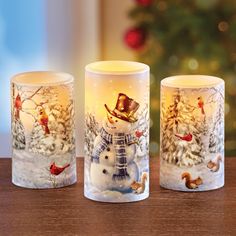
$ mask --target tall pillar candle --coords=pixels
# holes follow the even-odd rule
[[[29,72],[16,75],[11,80],[12,104],[12,145],[13,149],[12,154],[12,182],[16,185],[29,188],[56,188],[70,185],[76,182],[76,167],[74,125],[74,109],[73,86],[73,77],[67,73],[47,72]]]
[[[85,184],[84,193],[87,198],[94,200],[108,202],[128,202],[141,200],[149,197],[149,156],[148,152],[149,136],[149,67],[143,63],[124,61],[103,61],[90,64],[86,66],[85,81],[85,90],[86,94],[85,101],[86,116],[85,121],[86,128],[85,139]]]
[[[169,77],[161,81],[161,116],[160,127],[161,131],[160,138],[161,141],[160,146],[160,185],[165,188],[183,191],[205,191],[219,188],[224,185],[224,81],[217,77],[201,75],[185,75]]]

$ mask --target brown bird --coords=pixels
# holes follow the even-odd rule
[[[185,171],[182,175],[182,179],[185,179],[185,186],[189,189],[194,189],[198,188],[199,185],[203,184],[203,180],[199,177],[193,180],[192,181],[190,173],[186,172]]]
[[[211,159],[208,163],[207,166],[212,172],[217,172],[220,168],[220,162],[222,161],[222,157],[219,155],[214,163]]]

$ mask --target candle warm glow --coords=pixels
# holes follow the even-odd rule
[[[149,68],[147,65],[140,63],[124,61],[103,61],[90,64],[86,66],[86,70],[85,95],[85,107],[86,111],[96,111],[96,115],[98,119],[102,119],[106,114],[106,109],[104,108],[104,104],[114,107],[116,102],[117,96],[120,92],[127,94],[135,100],[140,102],[140,94],[142,94],[145,99],[149,100],[147,91],[149,91],[149,84],[143,77],[143,73],[145,74],[149,72]],[[127,74],[125,78],[121,78],[119,74]],[[131,75],[133,73],[137,73],[135,76]]]
[[[110,74],[122,74],[137,73],[147,71],[149,71],[149,67],[145,64],[136,62],[128,61],[102,61],[98,62],[92,63],[86,66],[86,71],[89,72],[99,73]]]

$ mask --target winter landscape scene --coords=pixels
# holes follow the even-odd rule
[[[183,191],[202,191],[215,189],[224,186],[224,88],[222,84],[218,86],[210,88],[182,89],[162,87],[161,102],[161,135],[160,158],[160,183],[162,187]]]
[[[147,104],[141,106],[126,95],[121,92],[118,96],[116,107],[115,109],[110,109],[105,105],[103,109],[107,112],[102,121],[98,121],[94,113],[86,113],[85,155],[85,196],[93,200],[108,202],[125,202],[141,200],[149,196],[149,157],[148,153],[149,131],[149,113]],[[126,101],[126,104],[132,104],[132,115],[128,115],[130,111],[123,107],[122,101]]]
[[[13,169],[12,176],[13,183],[19,186],[31,188],[56,188],[70,185],[76,182],[75,136],[74,131],[74,108],[72,92],[73,88],[71,84],[58,86],[46,87],[34,87],[20,86],[12,84],[13,88],[12,101],[12,143],[13,147],[12,160],[12,165]]]

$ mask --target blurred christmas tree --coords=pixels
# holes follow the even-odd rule
[[[179,74],[205,74],[218,76],[224,79],[226,83],[225,125],[226,131],[226,155],[231,156],[236,154],[236,109],[234,109],[236,102],[236,80],[235,76],[236,70],[236,1],[232,0],[192,0],[188,1],[184,0],[136,0],[134,8],[130,10],[129,15],[135,22],[134,26],[126,31],[124,36],[125,44],[137,52],[138,60],[148,64],[151,68],[151,116],[152,122],[150,150],[152,154],[157,154],[158,150],[157,142],[159,142],[159,110],[159,88],[160,80],[167,76]]]

